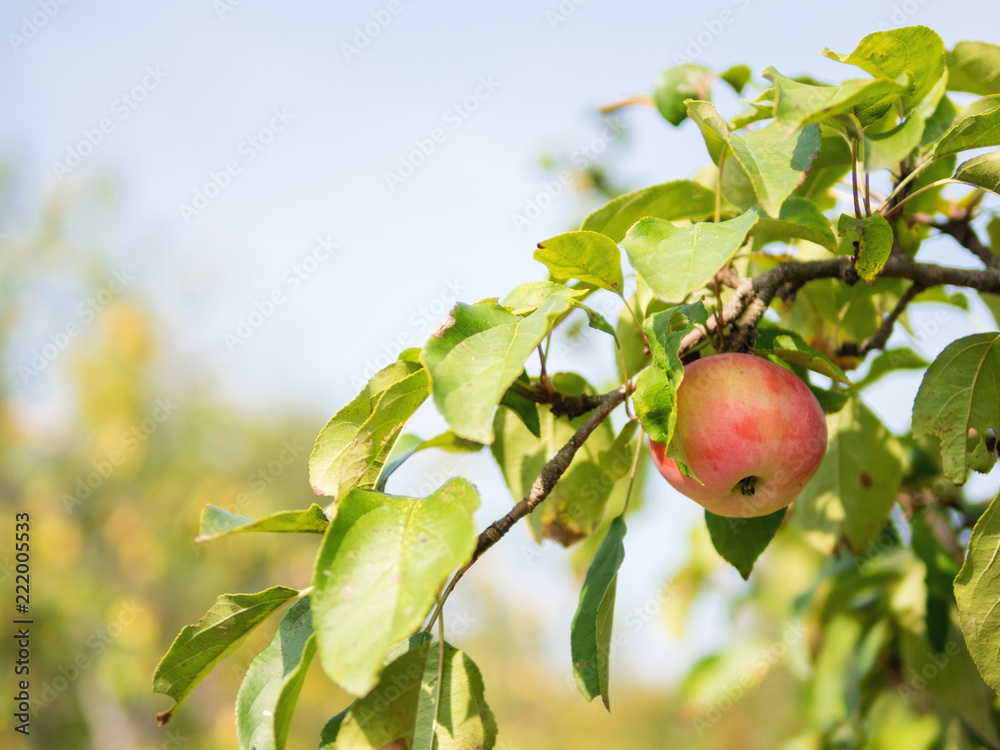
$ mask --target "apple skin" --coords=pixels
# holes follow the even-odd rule
[[[789,505],[818,469],[827,448],[827,426],[821,406],[804,382],[790,371],[752,354],[724,353],[702,358],[686,366],[677,397],[677,419],[675,440],[679,440],[691,471],[701,482],[683,475],[673,460],[665,456],[665,446],[650,439],[650,451],[657,469],[675,489],[717,515],[743,518],[763,516]]]

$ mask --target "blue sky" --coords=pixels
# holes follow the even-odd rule
[[[882,27],[925,23],[939,32],[948,45],[996,32],[1000,15],[997,2],[805,2],[726,0],[679,4],[569,0],[431,4],[402,0],[342,4],[217,0],[166,2],[9,1],[0,10],[0,149],[18,166],[24,206],[53,191],[87,190],[98,177],[111,176],[118,186],[119,222],[111,252],[134,276],[135,292],[151,297],[170,323],[165,333],[183,371],[214,380],[222,397],[266,414],[277,403],[315,412],[318,426],[353,395],[368,366],[402,346],[419,345],[456,297],[468,301],[504,294],[520,282],[542,277],[544,269],[530,257],[537,242],[564,230],[589,207],[538,166],[542,153],[588,161],[600,151],[616,149],[616,179],[634,187],[684,176],[704,165],[707,156],[694,127],[670,128],[649,108],[621,113],[622,139],[595,116],[595,106],[651,90],[657,72],[684,57],[722,69],[736,63],[841,79],[859,73],[819,56],[825,46],[846,54],[864,34]],[[699,518],[695,509],[670,496],[671,508],[651,511],[647,530],[631,534],[638,562],[621,593],[625,607],[643,600],[685,553],[685,528]],[[688,663],[690,650],[648,629],[625,659],[650,679]],[[904,378],[870,400],[894,428],[903,429],[916,380]],[[24,346],[61,324],[78,299],[46,300]],[[468,469],[492,495],[490,514],[508,502],[494,470],[478,462]],[[926,336],[929,354],[973,324],[951,311],[949,335]],[[573,604],[572,597],[542,603],[553,611],[563,641]],[[43,381],[26,390],[25,399],[42,409],[53,393]],[[723,637],[726,628],[707,622],[695,651]],[[609,372],[584,351],[587,372],[598,382]],[[548,204],[526,225],[514,218],[541,201]],[[566,581],[557,553],[549,552],[552,579]],[[437,424],[430,415],[417,425],[427,433]],[[655,529],[674,528],[668,545]],[[0,231],[21,221],[0,216]]]

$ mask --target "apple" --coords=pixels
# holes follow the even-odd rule
[[[666,456],[666,446],[649,439],[652,460],[661,474],[676,490],[719,516],[748,518],[767,515],[790,504],[818,469],[827,448],[827,426],[820,403],[802,380],[787,369],[752,354],[724,353],[701,358],[686,366],[677,395],[677,420],[674,439],[680,443],[689,469],[697,479],[682,474],[674,460]]]

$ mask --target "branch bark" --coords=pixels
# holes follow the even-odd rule
[[[479,535],[473,556],[457,573],[449,588],[491,547],[547,497],[569,466],[577,451],[596,428],[624,400],[634,387],[634,379],[601,396],[582,397],[570,407],[570,397],[564,397],[565,413],[575,416],[594,408],[594,413],[542,469],[528,494],[504,516],[493,523]],[[737,326],[737,342],[745,345],[776,294],[785,287],[796,289],[808,282],[822,278],[838,278],[851,285],[859,280],[849,256],[838,256],[827,260],[784,263],[756,277],[739,280],[732,296],[723,304],[722,325]],[[881,273],[882,277],[910,279],[914,283],[883,323],[879,331],[862,345],[869,350],[883,346],[903,309],[920,290],[939,285],[955,285],[1000,294],[1000,268],[992,266],[982,269],[965,269],[918,262],[904,255],[894,254],[889,257]],[[710,318],[704,328],[693,331],[682,340],[679,353],[682,358],[705,339],[707,333],[715,329],[715,320]]]

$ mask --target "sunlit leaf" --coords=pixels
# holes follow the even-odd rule
[[[957,121],[942,137],[935,147],[933,154],[936,157],[971,149],[1000,145],[1000,95],[994,95],[978,101],[958,114]]]
[[[852,242],[855,248],[855,257],[854,264],[859,276],[864,283],[873,284],[891,253],[893,242],[893,232],[886,219],[881,213],[876,212],[859,220],[848,214],[841,214],[838,223],[838,234]]]
[[[689,180],[678,180],[653,186],[618,196],[601,208],[593,212],[584,221],[580,229],[601,233],[620,243],[633,224],[645,217],[653,217],[672,221],[685,220],[700,220],[712,216],[715,206],[715,192],[699,183]],[[727,202],[723,207],[725,211],[735,213],[735,208]]]
[[[694,329],[695,324],[703,324],[707,319],[707,312],[701,302],[679,306],[656,314],[647,319],[644,327],[653,349],[653,363],[638,376],[633,399],[636,412],[651,439],[667,446],[667,455],[684,465],[687,461],[677,452],[680,446],[674,446],[673,438],[676,426],[676,394],[683,377],[683,365],[679,356],[680,343],[684,336]],[[684,325],[674,325],[678,318],[683,320]]]
[[[762,75],[774,82],[776,90],[775,117],[779,124],[793,128],[812,123],[819,123],[841,114],[854,113],[863,126],[879,119],[887,112],[903,90],[902,84],[888,78],[862,79],[847,80],[838,86],[820,85],[801,82],[781,75],[774,67],[767,67]]]
[[[623,539],[627,530],[623,517],[619,516],[612,520],[607,534],[586,575],[571,628],[571,651],[574,677],[581,693],[590,701],[599,694],[602,698],[605,706],[610,711],[608,680],[608,668],[617,578],[617,573],[624,559]]]
[[[986,441],[991,432],[995,436],[1000,427],[1000,334],[993,332],[963,337],[949,344],[938,356],[928,369],[919,388],[913,407],[912,426],[914,438],[930,435],[940,438],[944,475],[956,484],[964,484],[974,455],[979,451],[985,451]],[[990,465],[996,460],[995,451],[991,456]]]
[[[938,34],[925,26],[910,26],[884,31],[878,31],[864,37],[849,55],[841,55],[825,49],[823,54],[832,59],[858,67],[876,77],[883,77],[894,80],[906,73],[912,75],[912,82],[901,95],[905,111],[910,111],[928,95],[946,72],[944,43]]]
[[[974,157],[959,165],[954,176],[956,180],[980,187],[1000,195],[1000,150],[998,150]]]
[[[310,602],[308,596],[293,605],[282,619],[273,640],[251,663],[239,691],[236,702],[237,732],[241,750],[280,750],[284,747],[295,706],[316,647],[311,624]]]
[[[323,534],[328,524],[328,520],[321,506],[314,504],[305,510],[280,511],[258,519],[254,519],[239,515],[213,505],[208,505],[203,509],[200,521],[199,535],[195,538],[195,542],[204,542],[234,533],[254,532],[303,533]]]
[[[797,334],[777,328],[764,328],[754,345],[755,351],[774,355],[791,364],[795,364],[845,384],[853,385],[842,369],[821,352],[808,344]]]
[[[925,122],[924,118],[919,111],[913,111],[904,122],[885,132],[865,135],[865,168],[870,172],[888,168],[898,169],[899,163],[906,160],[914,149],[920,146]]]
[[[719,223],[700,223],[688,228],[680,228],[665,220],[653,218],[642,219],[630,229],[623,243],[631,263],[642,276],[659,299],[669,302],[681,302],[689,293],[705,286],[743,244],[749,231],[758,221],[757,211],[749,211],[735,219]]]
[[[585,290],[572,289],[562,284],[546,280],[539,280],[519,285],[499,301],[500,305],[519,315],[523,315],[532,312],[554,295],[569,297],[579,297],[586,294]]]
[[[558,280],[576,279],[618,293],[622,293],[622,276],[620,250],[615,242],[599,232],[580,230],[557,235],[540,243],[532,256],[548,268],[552,277]]]
[[[712,84],[717,76],[711,69],[699,64],[683,64],[663,70],[657,77],[654,87],[654,100],[661,115],[673,125],[678,126],[688,115],[685,101],[689,99],[710,100]]]
[[[322,748],[342,750],[393,750],[413,747],[420,696],[431,688],[423,680],[429,660],[438,658],[440,644],[435,642],[421,645],[407,651],[386,667],[378,684],[366,695],[358,700],[342,715],[324,729]],[[436,707],[437,722],[434,728],[434,747],[440,750],[489,750],[496,746],[497,728],[495,718],[485,699],[485,689],[480,671],[468,655],[446,643],[440,683],[441,691],[440,702]]]
[[[478,493],[465,479],[454,479],[431,495],[420,500],[355,489],[344,495],[319,551],[313,576],[313,625],[316,632],[321,665],[329,677],[356,696],[368,693],[377,680],[385,654],[390,646],[418,628],[430,609],[446,576],[470,557],[475,546],[476,534],[472,514],[479,502]]]
[[[961,91],[981,95],[1000,94],[1000,46],[983,42],[958,42],[946,56],[949,76],[948,81],[948,89],[952,91]]]
[[[310,481],[315,493],[338,498],[351,487],[370,488],[376,485],[385,463],[404,425],[430,393],[428,373],[419,362],[396,361],[374,375],[359,394],[326,424],[317,438],[309,461]]]
[[[166,723],[191,691],[215,666],[219,661],[238,647],[249,633],[269,615],[298,594],[298,590],[277,586],[255,594],[223,594],[198,623],[183,628],[160,662],[153,676],[153,688],[155,692],[165,693],[174,699],[175,703],[169,710],[158,715],[157,720],[160,725]]]
[[[1000,691],[1000,653],[997,648],[1000,641],[1000,610],[997,606],[997,590],[1000,585],[1000,500],[997,496],[976,523],[969,541],[966,559],[954,582],[955,593],[961,627],[970,652],[983,678],[992,689]]]
[[[750,231],[750,236],[760,236],[769,241],[775,239],[803,239],[821,246],[836,253],[837,243],[830,222],[814,202],[801,197],[791,196],[784,201],[777,219],[761,216],[756,224]]]
[[[843,534],[850,543],[851,548],[858,551],[868,549],[879,537],[898,493],[903,471],[900,448],[897,441],[871,410],[855,397],[849,400],[843,409],[827,418],[829,436],[827,453],[820,467],[793,506],[807,530],[814,528],[822,533]],[[837,528],[830,528],[831,520]]]
[[[511,385],[522,373],[525,361],[547,334],[552,321],[571,309],[571,301],[563,295],[553,295],[528,316],[522,318],[489,301],[472,305],[458,304],[443,327],[433,334],[426,344],[421,356],[431,376],[435,403],[454,433],[463,438],[486,444],[493,441],[491,426],[493,411]]]

